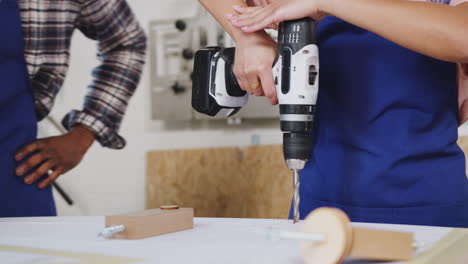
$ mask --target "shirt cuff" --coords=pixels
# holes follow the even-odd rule
[[[72,130],[70,129],[77,125],[82,125],[91,130],[96,136],[97,141],[104,147],[115,149],[123,149],[126,145],[126,140],[117,133],[116,129],[112,129],[110,125],[107,124],[98,118],[92,115],[86,113],[82,111],[73,110],[62,119],[62,125],[68,130]]]

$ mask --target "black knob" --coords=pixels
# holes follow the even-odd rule
[[[308,160],[311,152],[312,146],[312,134],[300,133],[283,133],[283,151],[285,160],[294,159],[304,160]]]
[[[188,48],[187,48],[182,51],[182,55],[184,59],[189,60],[193,59],[194,55],[194,54],[193,50],[192,50]]]
[[[187,25],[185,21],[183,20],[176,20],[175,25],[176,28],[180,31],[184,31],[186,29]]]
[[[173,84],[171,88],[176,95],[179,94],[184,93],[186,90],[187,89],[183,86],[179,85],[179,83],[177,82]]]

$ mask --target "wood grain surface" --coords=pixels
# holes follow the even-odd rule
[[[105,227],[124,225],[125,229],[123,232],[115,234],[108,238],[119,239],[141,239],[180,231],[193,228],[193,224],[194,212],[192,208],[181,208],[173,210],[169,210],[153,209],[129,214],[108,216],[105,217]]]
[[[148,209],[157,208],[162,205],[173,204],[183,207],[195,208],[195,217],[229,217],[252,218],[287,218],[292,195],[292,178],[291,173],[285,166],[281,146],[255,146],[243,149],[235,148],[220,148],[181,150],[155,151],[147,153],[147,177],[146,204]]]
[[[285,167],[281,145],[272,146],[255,146],[242,149],[234,147],[226,148],[156,151],[147,153],[146,208],[157,208],[162,205],[170,205],[175,204],[179,206],[195,208],[195,216],[200,217],[234,217],[257,218],[287,218],[292,195],[292,179],[291,172]],[[468,154],[468,137],[460,137],[458,144]]]

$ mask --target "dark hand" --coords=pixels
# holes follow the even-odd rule
[[[45,179],[39,183],[38,187],[43,190],[61,175],[76,167],[82,159],[84,155],[94,141],[95,135],[89,130],[82,126],[76,126],[66,134],[60,136],[41,139],[35,141],[19,150],[15,155],[15,159],[19,161],[32,154],[34,154],[16,168],[16,176],[23,176],[31,170],[35,168],[29,175],[24,178],[25,184],[32,184],[50,171],[54,171]]]

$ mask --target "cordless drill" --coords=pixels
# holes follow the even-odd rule
[[[310,18],[282,22],[279,26],[278,45],[278,54],[273,67],[273,72],[280,109],[280,126],[283,133],[283,151],[287,167],[293,171],[294,188],[293,201],[294,223],[299,222],[299,204],[300,200],[299,191],[300,178],[299,173],[305,166],[309,158],[312,146],[312,134],[318,91],[319,63],[318,48],[316,44],[316,23]],[[212,116],[220,116],[229,117],[238,112],[248,101],[248,96],[240,87],[233,72],[235,49],[231,48],[210,47],[196,52],[195,59],[192,98],[192,107],[198,112]]]

